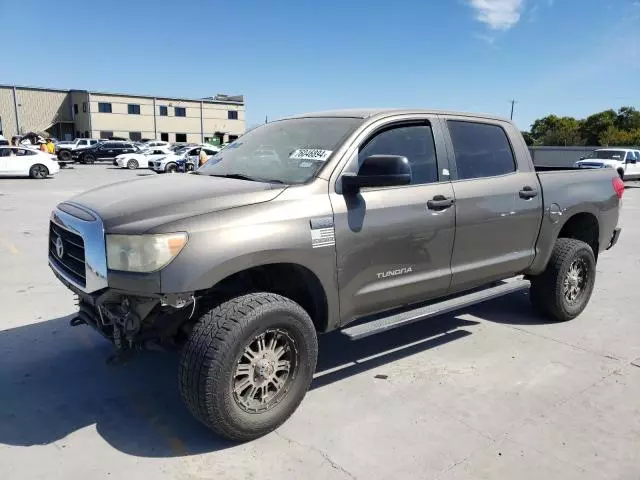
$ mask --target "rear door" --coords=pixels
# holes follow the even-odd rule
[[[443,116],[448,140],[453,187],[456,203],[456,232],[451,263],[452,271],[451,291],[460,291],[521,272],[529,266],[534,258],[534,250],[542,215],[542,197],[537,177],[519,132],[509,122],[471,119],[465,117]]]
[[[428,205],[435,198],[453,199],[453,191],[447,175],[448,169],[446,150],[440,131],[440,123],[436,116],[417,116],[410,120],[383,120],[365,130],[347,153],[349,161],[339,174],[356,172],[364,159],[375,154],[398,155],[407,157],[412,167],[412,183],[407,186],[363,188],[359,194],[341,194],[340,177],[334,176],[337,185],[329,191],[334,214],[334,225],[340,295],[340,309],[343,322],[384,310],[425,300],[447,292],[451,280],[450,259],[454,237],[455,211],[452,200],[448,206],[430,209]],[[318,227],[320,232],[326,228]]]
[[[631,161],[631,162],[626,163],[625,173],[625,177],[630,178],[636,179],[640,178],[640,151],[637,150],[627,151],[627,159]],[[635,163],[632,162],[635,161]]]

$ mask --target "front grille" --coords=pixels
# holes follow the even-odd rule
[[[75,282],[82,287],[86,286],[85,247],[83,237],[63,228],[50,221],[49,242],[49,258],[55,265]],[[58,255],[58,239],[62,240],[62,255]]]

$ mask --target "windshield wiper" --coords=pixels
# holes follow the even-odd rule
[[[285,184],[281,180],[273,179],[269,179],[255,178],[242,174],[232,173],[234,174],[213,174],[209,176],[218,177],[236,179],[251,181],[265,183],[270,183]]]
[[[260,181],[246,175],[234,173],[232,174],[211,174],[210,176],[216,177],[227,178],[243,180],[252,181]]]

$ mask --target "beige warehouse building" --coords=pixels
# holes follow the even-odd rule
[[[245,132],[245,106],[243,96],[218,95],[199,99],[129,95],[81,90],[65,90],[7,85],[0,85],[0,132],[7,138],[33,131],[44,131],[61,140],[77,138],[104,138],[119,137],[133,140],[148,139],[158,139],[174,142],[209,142],[217,144],[233,140]]]

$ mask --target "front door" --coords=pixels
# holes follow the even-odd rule
[[[517,164],[514,150],[518,151],[518,155],[528,155],[524,144],[511,145],[504,129],[509,129],[514,136],[519,134],[510,123],[496,121],[470,121],[465,118],[447,118],[444,129],[450,136],[451,163],[458,177],[451,180],[456,200],[456,232],[452,260],[452,292],[474,287],[521,272],[527,268],[534,259],[536,242],[542,215],[542,194],[536,174],[529,161]]]
[[[343,172],[356,172],[363,159],[376,154],[407,156],[412,168],[412,181],[410,185],[398,187],[364,188],[357,195],[331,192],[330,196],[334,213],[341,319],[343,324],[360,317],[404,305],[415,303],[444,293],[448,290],[451,277],[450,262],[455,226],[455,209],[454,205],[429,207],[429,201],[435,198],[453,199],[453,190],[448,178],[446,149],[439,133],[440,125],[436,118],[425,117],[416,120],[382,124],[361,141]],[[340,179],[336,183],[336,190],[340,191]]]

